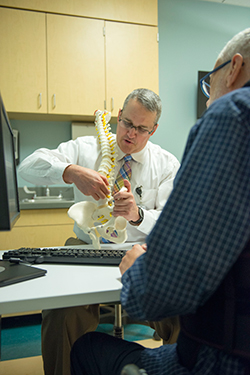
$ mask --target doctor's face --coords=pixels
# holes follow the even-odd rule
[[[123,110],[119,110],[118,117],[117,130],[116,134],[117,136],[116,140],[118,145],[122,151],[126,154],[130,154],[138,152],[142,150],[145,146],[150,137],[151,137],[157,128],[159,124],[155,124],[156,112],[151,112],[135,99],[130,99],[126,106]]]

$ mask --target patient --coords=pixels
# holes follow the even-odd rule
[[[232,38],[219,54],[213,71],[208,75],[210,83],[202,81],[203,92],[209,97],[207,111],[191,130],[187,143],[181,166],[174,183],[174,188],[156,224],[147,238],[147,250],[137,244],[127,253],[120,265],[123,285],[121,295],[121,303],[132,318],[143,320],[159,320],[168,316],[180,315],[181,331],[176,344],[163,346],[155,349],[148,349],[138,344],[115,338],[105,334],[95,332],[84,335],[74,345],[71,354],[71,375],[119,375],[124,366],[131,363],[145,369],[148,375],[240,375],[250,374],[250,313],[249,300],[250,290],[249,283],[250,251],[250,201],[249,197],[250,173],[250,29],[246,29]]]

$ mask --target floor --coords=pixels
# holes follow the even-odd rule
[[[18,359],[9,361],[4,361],[0,362],[0,374],[5,375],[44,375],[43,370],[42,361],[42,357],[40,356],[36,356],[38,357],[34,357]],[[138,341],[140,344],[145,346],[146,347],[152,348],[159,347],[162,343],[161,341],[157,341],[152,339],[147,339],[149,340],[144,340]]]

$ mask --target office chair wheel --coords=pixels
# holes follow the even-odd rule
[[[130,365],[126,365],[122,370],[121,375],[147,375],[146,371],[143,369],[139,369],[136,365],[132,364],[128,364]]]

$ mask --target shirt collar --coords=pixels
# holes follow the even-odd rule
[[[148,148],[148,142],[146,145],[141,151],[134,153],[131,154],[133,160],[142,164],[143,164],[146,159],[146,155]],[[117,160],[120,161],[126,154],[122,151],[118,145],[117,146]]]
[[[247,81],[245,85],[242,87],[246,87],[250,86],[250,80],[248,81]]]

